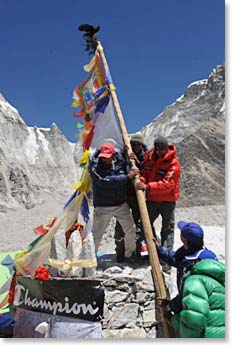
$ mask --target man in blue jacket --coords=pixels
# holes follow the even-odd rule
[[[202,227],[198,223],[192,222],[187,222],[181,221],[177,224],[180,231],[180,238],[183,244],[182,246],[175,251],[162,247],[157,246],[157,251],[159,258],[177,269],[177,284],[178,292],[177,296],[172,299],[168,304],[172,312],[179,313],[182,309],[182,298],[183,278],[184,274],[190,270],[194,264],[194,255],[199,259],[206,259],[204,258],[216,259],[216,255],[211,251],[204,247],[204,233]]]
[[[95,246],[95,252],[97,252],[102,237],[112,217],[115,217],[122,227],[125,235],[125,256],[129,261],[134,259],[136,247],[136,236],[135,227],[131,211],[127,203],[127,192],[129,183],[137,173],[137,170],[130,169],[127,162],[120,153],[115,151],[115,148],[112,144],[106,143],[101,146],[100,150],[96,151],[91,159],[89,168],[92,181],[94,213],[93,220],[93,235]]]

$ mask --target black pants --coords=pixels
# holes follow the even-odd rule
[[[156,234],[155,229],[153,224],[156,219],[157,219],[160,214],[162,218],[161,237],[161,245],[169,249],[173,249],[174,239],[175,217],[175,208],[176,202],[163,202],[159,203],[150,201],[147,201],[147,208],[151,225],[153,232],[155,238],[156,238]]]
[[[141,229],[141,225],[140,214],[136,195],[135,195],[128,197],[127,203],[132,211],[132,214],[136,228],[136,240],[137,246],[138,248],[141,242],[143,238],[144,239],[143,233]],[[115,247],[116,253],[118,257],[124,257],[125,252],[124,237],[124,233],[121,226],[118,221],[117,223],[116,221],[115,230],[115,237],[114,235],[115,241]],[[138,250],[139,252],[139,247]]]

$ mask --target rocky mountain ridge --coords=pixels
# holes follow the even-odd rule
[[[197,81],[190,84],[187,88],[184,94],[173,103],[165,108],[164,111],[154,118],[153,122],[141,129],[141,133],[145,138],[147,145],[152,147],[154,138],[157,134],[161,134],[167,137],[170,142],[176,143],[180,142],[193,133],[196,133],[201,126],[209,120],[213,118],[224,118],[225,114],[225,68],[223,64],[213,69],[208,79]]]

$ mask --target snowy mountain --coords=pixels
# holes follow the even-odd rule
[[[28,208],[32,208],[37,204],[45,202],[45,194],[50,194],[57,198],[67,196],[72,192],[71,187],[77,178],[77,168],[73,158],[73,144],[71,145],[56,125],[53,123],[50,129],[44,128],[28,127],[23,120],[18,111],[7,102],[1,94],[0,96],[0,211],[4,211],[21,206]]]
[[[153,145],[154,138],[157,134],[161,134],[167,137],[170,142],[179,143],[191,134],[196,133],[203,123],[213,118],[224,118],[225,114],[225,69],[222,64],[213,70],[208,79],[194,82],[190,84],[184,94],[180,97],[172,104],[166,107],[163,112],[156,117],[149,125],[143,128],[141,132],[147,140],[148,147],[149,146]]]

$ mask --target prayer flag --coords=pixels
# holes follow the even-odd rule
[[[106,77],[104,73],[99,54],[96,52],[90,63],[83,68],[89,72],[87,79],[74,89],[73,98],[75,104],[79,103],[79,113],[75,112],[73,116],[78,117],[82,117],[84,121],[83,129],[80,134],[80,139],[82,143],[83,150],[90,149],[91,152],[102,145],[105,142],[112,142],[116,147],[116,149],[120,149],[123,147],[123,143],[121,134],[111,99],[112,81],[110,74]]]

